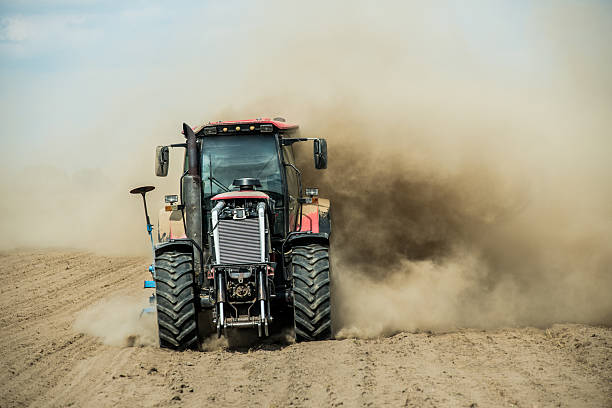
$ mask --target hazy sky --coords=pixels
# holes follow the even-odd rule
[[[239,108],[264,98],[274,100],[255,116],[297,115],[290,120],[302,121],[307,108],[321,105],[339,95],[355,94],[367,99],[377,87],[381,96],[404,88],[409,92],[424,83],[466,84],[468,91],[429,101],[434,109],[449,100],[468,97],[470,85],[475,96],[487,87],[521,89],[553,99],[586,98],[579,106],[602,108],[609,101],[611,53],[605,49],[612,35],[612,7],[610,1],[517,1],[337,2],[298,2],[100,1],[0,1],[0,134],[7,153],[1,165],[15,169],[32,164],[47,164],[68,170],[124,166],[137,155],[147,161],[153,145],[175,141],[183,120],[195,126],[205,121],[236,118],[218,117],[220,112],[243,111]],[[535,105],[533,96],[524,94],[525,101]]]
[[[320,41],[321,33],[338,31],[337,24],[363,24],[364,35],[368,36],[368,26],[381,27],[389,19],[390,34],[402,24],[401,12],[419,13],[419,19],[427,29],[424,35],[434,38],[456,38],[472,59],[478,60],[484,73],[503,69],[508,74],[527,75],[537,81],[542,72],[542,60],[537,43],[530,42],[529,22],[535,17],[529,1],[494,2],[475,2],[469,9],[463,2],[428,2],[406,9],[392,4],[388,7],[374,6],[367,2],[341,6],[332,6],[317,2],[294,6],[281,3],[237,1],[216,2],[112,1],[2,1],[0,8],[0,128],[3,141],[14,153],[7,160],[28,163],[24,156],[33,154],[37,162],[64,147],[78,156],[93,138],[116,144],[138,133],[150,132],[154,128],[164,133],[179,129],[182,119],[194,124],[207,119],[220,107],[232,105],[235,88],[249,76],[246,70],[252,60],[264,60],[268,49],[275,55],[297,38],[301,41]],[[451,71],[463,56],[424,47],[419,50],[431,70]],[[72,157],[69,166],[100,166],[109,159],[95,155],[83,160]],[[352,53],[341,48],[334,58],[343,59],[343,53]],[[122,154],[106,149],[102,153],[115,157]],[[284,33],[300,31],[289,40]],[[49,159],[60,166],[68,161]],[[278,60],[269,62],[278,70]],[[363,58],[376,58],[374,53]]]
[[[150,96],[141,94],[147,90],[154,91],[161,86],[159,79],[170,82],[178,64],[190,61],[180,55],[189,49],[181,40],[198,14],[206,23],[205,13],[214,12],[225,19],[224,11],[213,7],[198,6],[199,2],[186,3],[143,1],[128,2],[60,1],[20,2],[2,2],[0,26],[0,93],[2,97],[2,140],[14,146],[20,161],[27,152],[35,151],[37,161],[42,159],[37,154],[74,144],[78,153],[82,138],[98,137],[101,143],[121,143],[122,126],[116,119],[121,118],[126,128],[135,129],[130,122],[147,120],[141,116],[158,117],[164,109],[160,107],[154,112],[137,112],[130,119],[129,110],[137,111],[138,99]],[[111,120],[115,131],[96,135],[96,129],[105,128]],[[88,165],[100,165],[103,160],[97,160],[98,155],[88,157]],[[68,160],[71,166],[83,166],[75,157]],[[197,41],[205,41],[212,36],[202,34]],[[192,42],[194,47],[214,50],[214,46],[200,47]],[[57,164],[66,163],[66,159],[49,161]],[[234,3],[226,2],[227,7]]]

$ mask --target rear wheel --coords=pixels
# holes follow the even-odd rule
[[[332,338],[331,321],[331,301],[330,278],[329,251],[328,247],[317,244],[294,247],[292,253],[294,312],[295,331],[296,341],[326,340]]]
[[[199,345],[198,336],[197,319],[196,296],[192,254],[173,251],[169,251],[156,256],[155,263],[156,296],[160,346],[176,350],[197,349]]]

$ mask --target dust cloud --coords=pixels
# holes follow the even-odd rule
[[[397,131],[394,124],[363,124],[357,129],[350,119],[332,126],[345,131],[328,131],[330,151],[328,173],[306,172],[307,184],[320,186],[321,194],[332,199],[333,235],[332,247],[336,300],[336,318],[339,323],[338,336],[374,336],[402,330],[446,330],[458,327],[492,327],[522,325],[543,325],[566,321],[610,324],[612,320],[612,300],[609,295],[612,284],[612,247],[610,238],[612,193],[597,162],[597,153],[580,151],[584,141],[579,128],[559,129],[552,118],[531,127],[516,106],[502,105],[499,115],[515,116],[515,136],[505,134],[504,139],[489,144],[484,136],[506,133],[503,128],[496,130],[490,113],[485,135],[478,125],[480,107],[475,109],[455,107],[463,118],[472,118],[470,132],[449,119],[447,135],[430,134],[437,126],[422,117],[406,121],[419,129],[418,133]],[[553,152],[541,144],[540,134],[553,131],[569,151]],[[452,142],[455,137],[462,139],[462,146],[448,151],[434,143]],[[609,142],[601,140],[598,148],[607,149]],[[388,135],[372,141],[371,135]]]
[[[223,337],[218,338],[215,334],[203,340],[200,346],[202,351],[208,352],[213,351],[223,350],[228,348],[228,343],[227,338]]]
[[[321,196],[332,199],[335,309],[338,336],[375,336],[401,330],[445,330],[463,326],[488,328],[511,325],[546,325],[556,322],[612,323],[612,191],[610,154],[612,150],[612,50],[607,43],[612,36],[612,7],[604,2],[578,3],[564,0],[527,5],[511,2],[472,2],[469,8],[438,1],[388,3],[377,6],[367,2],[289,4],[275,1],[244,8],[233,21],[232,31],[211,28],[212,24],[196,24],[223,46],[213,60],[192,32],[177,31],[171,48],[158,51],[167,56],[189,55],[189,62],[169,71],[151,72],[146,81],[108,91],[122,104],[105,114],[105,125],[91,136],[110,138],[102,147],[94,141],[76,145],[110,158],[106,168],[88,173],[78,159],[72,171],[54,173],[54,168],[30,168],[25,175],[2,180],[2,188],[14,184],[15,201],[5,200],[0,207],[4,232],[0,245],[72,245],[107,252],[147,252],[139,198],[128,197],[127,190],[140,184],[159,184],[149,208],[155,208],[164,193],[177,193],[180,153],[172,153],[171,175],[163,181],[152,177],[152,154],[155,144],[177,142],[181,121],[195,125],[210,120],[282,116],[299,123],[303,136],[329,139],[329,168],[325,171],[312,170],[311,145],[299,146],[305,185],[319,187]],[[159,105],[168,109],[160,116]]]
[[[333,27],[315,47],[306,47],[300,34],[287,34],[296,50],[282,55],[296,56],[285,63],[283,72],[271,80],[256,67],[257,80],[288,87],[283,103],[267,97],[250,106],[229,108],[224,117],[265,107],[274,112],[298,111],[303,136],[325,136],[329,142],[329,169],[324,173],[312,169],[311,146],[300,147],[305,185],[319,187],[322,196],[332,200],[333,236],[332,248],[337,336],[378,336],[402,330],[448,330],[459,327],[544,326],[557,322],[612,324],[612,186],[609,182],[612,120],[612,54],[603,41],[611,34],[612,12],[610,7],[559,2],[539,5],[522,23],[520,47],[542,55],[512,55],[515,42],[489,44],[488,55],[475,54],[466,37],[456,36],[458,27],[434,12],[410,5],[383,24],[366,25],[364,15],[349,14],[337,27],[323,16],[310,28]],[[474,40],[485,49],[490,39],[481,32]],[[423,14],[428,14],[430,27],[422,23]],[[500,29],[509,21],[499,19]]]
[[[122,347],[131,347],[154,346],[158,345],[157,324],[154,313],[142,314],[142,309],[149,306],[147,300],[143,300],[136,297],[118,296],[105,299],[80,312],[76,317],[73,327],[75,331],[99,338],[104,344]]]

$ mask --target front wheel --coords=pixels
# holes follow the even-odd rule
[[[332,339],[331,310],[330,268],[329,259],[329,247],[318,244],[307,245],[294,247],[292,253],[294,312],[296,342]]]
[[[193,257],[191,253],[183,253],[175,251],[169,251],[156,256],[155,263],[156,297],[160,347],[178,350],[195,349],[199,347],[198,335],[195,278],[193,267]]]

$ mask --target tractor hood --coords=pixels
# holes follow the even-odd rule
[[[221,193],[216,195],[211,198],[212,201],[224,200],[239,199],[269,199],[269,196],[263,192],[251,190],[244,190],[242,191],[237,191],[227,192]]]

